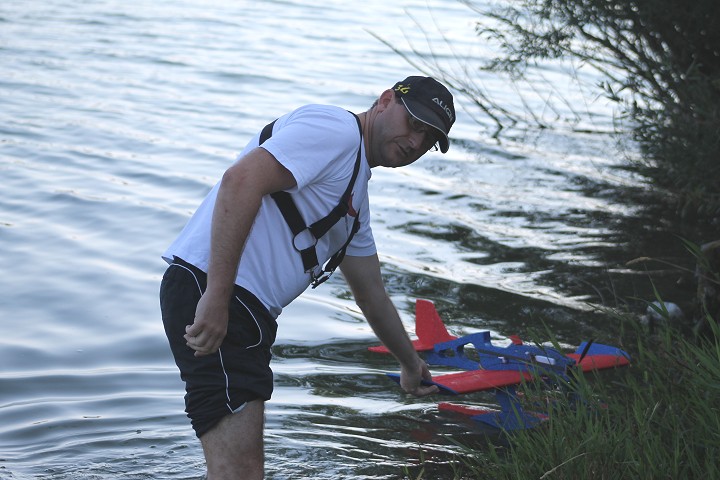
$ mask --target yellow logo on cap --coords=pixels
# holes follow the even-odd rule
[[[407,86],[400,84],[396,87],[396,89],[394,90],[401,92],[402,94],[406,94],[410,91],[411,85],[407,85]]]

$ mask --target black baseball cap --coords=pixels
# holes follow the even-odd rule
[[[399,97],[410,114],[422,122],[436,129],[439,133],[437,137],[442,153],[446,153],[449,148],[448,134],[455,120],[455,113],[453,97],[446,87],[431,77],[415,76],[410,76],[394,85],[393,90]]]

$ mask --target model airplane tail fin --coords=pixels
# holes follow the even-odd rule
[[[433,350],[435,344],[453,340],[458,338],[448,333],[448,332],[432,301],[421,299],[416,299],[416,332],[417,340],[413,340],[413,345],[416,351],[426,351]],[[369,347],[369,350],[376,353],[390,353],[385,346],[377,346],[375,347]]]
[[[416,350],[421,351],[432,350],[436,344],[453,340],[457,338],[449,333],[446,328],[434,305],[431,301],[420,299],[416,299],[416,333],[418,340],[413,342]]]

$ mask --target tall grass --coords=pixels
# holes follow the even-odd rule
[[[503,433],[503,441],[462,446],[450,474],[442,477],[424,475],[424,467],[415,480],[435,478],[513,480],[539,479],[572,480],[580,479],[621,480],[695,479],[720,480],[720,322],[708,310],[713,307],[700,301],[706,322],[702,333],[694,329],[692,334],[671,321],[670,313],[656,288],[654,310],[666,320],[650,330],[633,316],[608,309],[605,314],[617,321],[623,349],[631,355],[631,365],[616,370],[574,375],[566,389],[538,389],[539,381],[521,385],[518,390],[529,404],[547,401],[547,420],[534,428]],[[704,249],[683,240],[690,253],[697,261],[701,277],[715,284],[720,276],[718,264],[707,256]]]
[[[720,479],[720,332],[720,328],[714,319],[709,318],[712,336],[690,341],[668,328],[652,337],[628,322],[626,336],[635,338],[632,350],[632,366],[609,375],[600,371],[596,376],[580,377],[573,387],[587,402],[577,408],[570,402],[556,402],[551,410],[549,420],[541,426],[530,430],[508,433],[508,446],[469,450],[462,455],[464,468],[455,478],[498,479],[634,479]]]

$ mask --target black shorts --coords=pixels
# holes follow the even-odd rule
[[[186,383],[185,410],[199,438],[218,423],[223,417],[236,411],[248,402],[256,399],[269,400],[273,389],[273,375],[269,365],[271,358],[271,347],[276,337],[277,323],[256,297],[237,285],[229,306],[228,333],[217,353],[196,358],[193,350],[187,346],[184,337],[186,326],[193,324],[197,304],[206,287],[206,273],[176,257],[164,274],[160,291],[160,300],[163,322],[168,340],[182,379]]]

